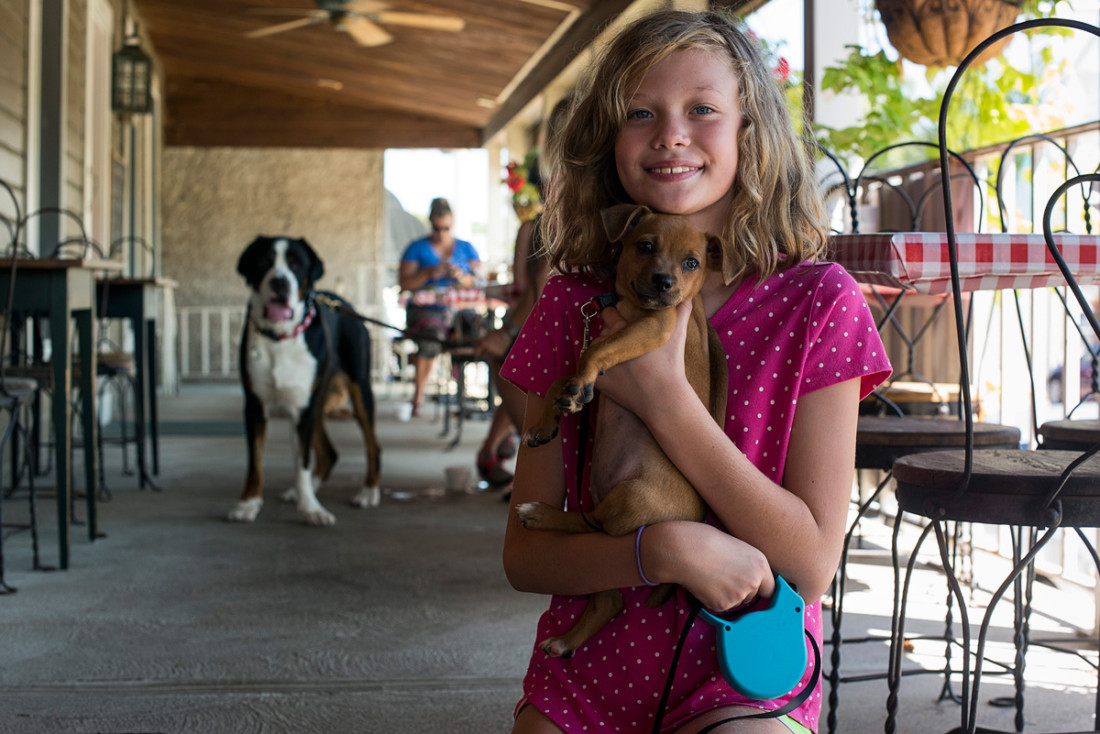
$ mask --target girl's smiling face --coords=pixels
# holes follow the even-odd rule
[[[695,225],[707,231],[722,232],[738,163],[738,135],[742,119],[736,78],[728,60],[714,50],[686,49],[674,52],[651,67],[628,102],[627,117],[615,141],[615,162],[622,186],[633,201],[666,213],[689,215]]]

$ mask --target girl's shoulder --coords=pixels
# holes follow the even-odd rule
[[[799,282],[812,282],[820,284],[856,284],[855,280],[840,264],[830,261],[805,261],[784,272],[792,276]]]
[[[559,273],[555,272],[550,275],[542,290],[544,300],[548,295],[552,298],[574,302],[578,305],[613,288],[612,284],[589,275],[577,273]]]

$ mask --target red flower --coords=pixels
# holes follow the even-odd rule
[[[774,75],[778,82],[783,83],[788,80],[790,72],[790,68],[788,60],[784,57],[780,57],[773,71]]]

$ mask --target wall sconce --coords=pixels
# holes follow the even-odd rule
[[[112,56],[112,111],[134,114],[146,114],[152,112],[152,62],[150,57],[141,49],[139,39],[135,34],[127,38],[123,47]]]

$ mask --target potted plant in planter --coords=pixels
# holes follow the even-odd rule
[[[998,31],[1012,24],[1024,9],[1024,0],[876,0],[876,4],[890,42],[901,56],[915,63],[930,67],[956,66],[982,41]],[[1004,39],[985,51],[975,63],[981,63],[1001,53],[1008,40]]]
[[[865,159],[872,153],[903,140],[934,140],[940,100],[951,74],[940,68],[928,67],[921,81],[909,70],[910,78],[906,78],[901,59],[893,60],[884,50],[872,53],[857,46],[848,46],[850,55],[823,71],[821,90],[860,97],[867,101],[865,110],[852,126],[839,129],[818,125],[817,139],[833,153],[844,156],[855,154]],[[1039,58],[1034,70],[1017,68],[1001,59],[974,66],[963,78],[955,97],[967,107],[951,117],[948,138],[954,148],[963,150],[1013,139],[1033,130],[1033,106],[1045,95],[1051,84],[1058,85],[1059,67],[1054,63],[1051,46],[1034,46]],[[1039,5],[1038,0],[1026,0],[1023,9],[1030,16],[1047,17],[1055,15],[1058,2]],[[1034,36],[1063,35],[1056,29],[1028,33]],[[896,0],[878,0],[880,5]],[[925,0],[899,0],[919,3]],[[977,0],[956,0],[960,3]],[[946,4],[955,0],[940,0]]]

